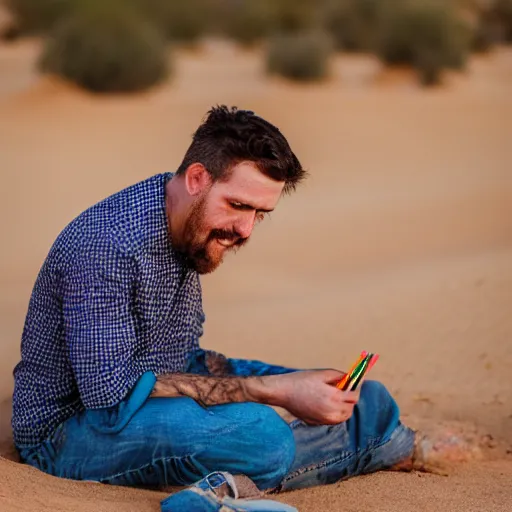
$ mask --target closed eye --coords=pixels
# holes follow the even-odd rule
[[[255,209],[250,206],[239,202],[230,202],[230,204],[234,209],[241,210],[252,210]]]
[[[239,202],[233,201],[229,201],[230,206],[235,209],[241,211],[256,211],[255,220],[257,222],[261,222],[265,217],[265,216],[270,214],[270,210],[256,209],[253,206]]]

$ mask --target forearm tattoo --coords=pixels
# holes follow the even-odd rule
[[[152,393],[152,397],[181,397],[186,396],[192,398],[204,406],[218,405],[227,403],[252,401],[248,392],[245,378],[235,377],[222,377],[187,374],[175,373],[177,374],[165,374],[157,377],[157,381]]]

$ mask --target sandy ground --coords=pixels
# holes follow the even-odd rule
[[[298,367],[347,367],[362,348],[378,351],[382,359],[372,372],[390,388],[401,405],[405,420],[435,423],[454,420],[489,435],[490,461],[470,464],[449,477],[414,474],[381,473],[331,486],[287,494],[279,498],[304,512],[412,509],[424,511],[504,511],[512,509],[512,410],[512,69],[512,50],[503,49],[473,60],[466,74],[449,76],[445,86],[429,91],[419,90],[407,72],[383,72],[372,59],[342,57],[334,63],[332,79],[327,84],[299,87],[264,78],[260,56],[215,43],[200,51],[179,53],[175,80],[148,94],[131,97],[97,98],[36,74],[33,68],[39,45],[30,41],[0,47],[0,238],[2,242],[0,261],[0,442],[4,454],[9,451],[11,372],[19,357],[19,342],[31,288],[43,259],[57,234],[73,217],[103,197],[150,175],[176,168],[202,115],[212,104],[227,103],[255,110],[281,127],[312,176],[296,195],[284,199],[270,221],[259,227],[248,247],[203,281],[207,320],[203,345],[240,357],[259,358]],[[60,480],[0,458],[0,510],[5,511],[156,511],[163,494]]]

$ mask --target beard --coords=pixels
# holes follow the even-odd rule
[[[224,255],[227,251],[235,251],[247,243],[248,239],[240,236],[240,234],[232,230],[209,228],[206,221],[206,207],[207,193],[193,205],[190,213],[185,223],[182,242],[175,248],[185,259],[187,265],[200,274],[205,274],[213,272],[222,263]],[[227,247],[218,242],[220,241],[224,244],[230,241],[233,243]]]

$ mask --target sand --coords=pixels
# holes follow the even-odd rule
[[[311,175],[294,196],[284,198],[270,220],[257,229],[248,247],[226,261],[221,270],[203,280],[206,321],[203,345],[239,357],[258,358],[297,367],[347,367],[362,348],[378,351],[382,356],[372,375],[385,383],[397,398],[405,421],[429,424],[455,421],[464,428],[487,434],[487,461],[468,464],[447,477],[417,474],[380,473],[334,485],[281,495],[280,499],[305,511],[419,510],[424,511],[511,511],[512,505],[512,399],[512,95],[512,50],[506,48],[472,59],[467,73],[449,75],[444,86],[427,91],[419,89],[408,71],[385,71],[371,58],[340,57],[334,63],[332,80],[322,85],[296,86],[264,77],[259,53],[241,51],[223,43],[212,43],[197,51],[180,51],[175,79],[149,93],[135,96],[95,97],[34,72],[39,45],[36,40],[0,46],[0,237],[3,246],[0,258],[0,452],[8,455],[10,445],[9,417],[13,367],[19,359],[19,343],[31,289],[41,264],[58,232],[76,215],[103,197],[150,175],[176,168],[202,115],[212,104],[225,103],[253,109],[280,126]],[[56,479],[11,461],[0,459],[0,511],[156,511],[164,494]]]

